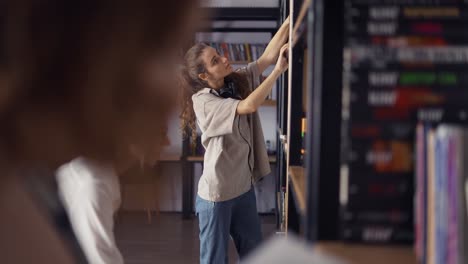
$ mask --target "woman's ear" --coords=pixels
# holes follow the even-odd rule
[[[206,81],[207,81],[208,77],[209,76],[205,73],[201,73],[199,74],[198,75],[198,76],[201,80]]]

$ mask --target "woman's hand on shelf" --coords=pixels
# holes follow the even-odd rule
[[[277,32],[267,46],[264,52],[261,56],[257,61],[260,73],[261,73],[269,66],[275,63],[279,56],[281,48],[286,42],[288,38],[289,34],[289,27],[290,21],[289,16],[283,23]]]
[[[287,43],[283,45],[280,50],[280,56],[278,57],[276,65],[274,70],[281,72],[279,73],[283,73],[287,70],[288,66],[288,50],[289,44]]]

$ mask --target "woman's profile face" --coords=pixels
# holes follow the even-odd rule
[[[210,47],[206,47],[201,55],[202,61],[204,62],[206,71],[209,79],[213,80],[217,80],[222,79],[227,76],[233,72],[233,68],[229,61],[226,57],[220,55],[214,48]]]

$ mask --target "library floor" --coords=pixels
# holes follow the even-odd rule
[[[181,214],[173,213],[161,213],[158,215],[153,215],[153,220],[151,224],[147,223],[146,213],[142,212],[125,212],[120,212],[116,224],[115,232],[118,245],[125,259],[125,263],[131,264],[167,263],[176,264],[199,263],[199,252],[198,221],[195,217],[190,220],[182,220]],[[275,233],[276,225],[274,215],[261,216],[264,237],[267,238]],[[229,263],[236,263],[237,259],[237,254],[233,243],[231,243],[229,251]]]

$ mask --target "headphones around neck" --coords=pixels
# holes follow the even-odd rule
[[[239,94],[238,96],[237,90],[235,84],[232,80],[225,80],[225,84],[219,91],[220,96],[224,98],[230,98],[239,99]]]

